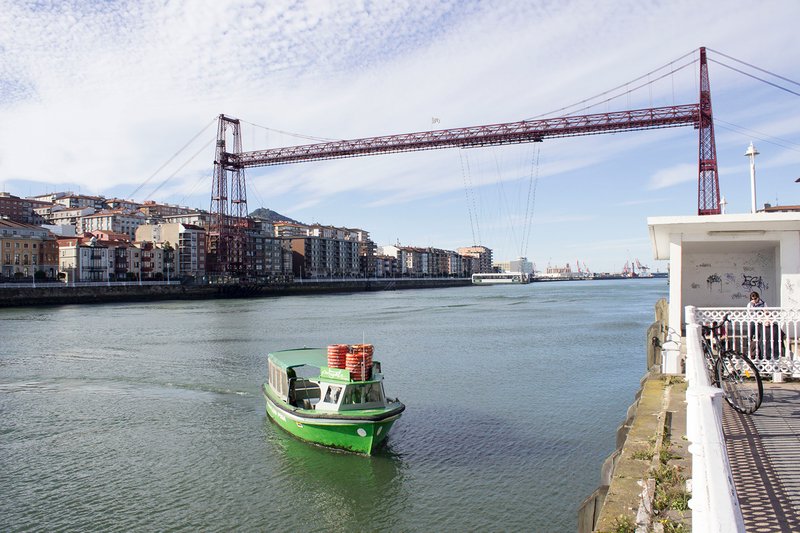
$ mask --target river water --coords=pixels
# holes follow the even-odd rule
[[[653,319],[655,301],[667,293],[666,280],[615,280],[248,299],[0,309],[0,531],[108,531],[575,531],[577,506],[598,486],[601,463],[614,449],[615,431],[632,401],[645,368],[645,331]],[[388,396],[397,396],[408,406],[379,454],[369,457],[324,449],[294,439],[268,420],[261,391],[268,350],[364,341],[375,345],[375,359],[382,362]]]

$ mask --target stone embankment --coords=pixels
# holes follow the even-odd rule
[[[624,421],[617,430],[616,450],[606,459],[601,469],[600,487],[582,503],[578,513],[578,532],[691,531],[691,517],[688,508],[689,495],[685,481],[691,477],[691,459],[686,438],[685,399],[686,384],[681,377],[663,375],[660,371],[660,348],[666,337],[668,315],[666,301],[660,300],[656,306],[656,321],[647,331],[647,363],[648,371],[642,379],[633,403],[629,408]]]
[[[432,288],[443,288],[470,285],[470,279],[432,279],[423,278],[419,279],[382,279],[304,282],[260,285],[256,284],[196,285],[126,285],[67,286],[62,284],[40,285],[36,287],[21,287],[7,288],[0,285],[0,307],[104,303],[142,301],[175,300],[185,300],[250,297],[324,293],[336,293],[409,289]]]

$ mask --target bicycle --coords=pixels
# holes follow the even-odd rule
[[[726,325],[731,323],[727,314],[719,325],[715,323],[711,326],[702,325],[702,344],[707,367],[712,380],[712,385],[720,387],[723,391],[725,400],[736,411],[746,414],[753,414],[760,406],[763,399],[763,386],[762,379],[758,370],[749,357],[732,349],[724,349]]]

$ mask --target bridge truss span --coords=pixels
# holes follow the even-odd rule
[[[249,253],[243,245],[243,230],[247,226],[244,169],[284,164],[446,148],[467,148],[536,142],[554,138],[686,126],[690,125],[699,131],[698,196],[698,215],[711,215],[721,213],[710,87],[705,48],[700,48],[700,90],[699,103],[603,113],[565,116],[486,125],[325,142],[252,151],[241,151],[240,120],[220,115],[212,194],[212,216],[216,221],[210,233],[215,234],[219,245],[215,256],[216,270],[225,273],[248,270],[244,259]],[[228,148],[226,133],[230,129],[233,135],[232,147]]]
[[[460,147],[466,148],[535,142],[540,142],[548,138],[555,138],[692,125],[698,128],[700,123],[700,104],[683,105],[583,115],[579,115],[487,125],[327,142],[254,151],[223,154],[231,168],[245,168],[392,153]]]

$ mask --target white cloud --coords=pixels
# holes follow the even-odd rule
[[[697,180],[697,165],[685,164],[681,164],[657,172],[651,177],[648,188],[657,190],[670,187],[687,182]]]
[[[587,0],[560,2],[379,1],[372,3],[275,0],[266,4],[211,0],[29,3],[0,0],[0,27],[14,30],[0,32],[0,172],[3,181],[72,184],[92,191],[133,191],[217,114],[223,113],[272,128],[328,138],[352,138],[432,129],[431,117],[440,118],[442,128],[520,120],[578,102],[657,68],[703,44],[790,77],[797,64],[794,21],[800,18],[800,4],[790,0],[767,0],[745,18],[731,2],[711,1],[702,6],[708,17],[686,17],[697,9],[691,0],[668,2],[629,0],[608,4]],[[426,152],[248,170],[250,198],[300,211],[358,198],[360,208],[387,209],[464,191],[461,156],[470,162],[467,188],[487,190],[501,182],[510,189],[531,173],[531,145],[498,149]],[[543,143],[537,172],[542,186],[562,179],[564,202],[601,195],[603,190],[622,189],[633,198],[642,197],[644,187],[663,189],[696,179],[696,164],[675,164],[697,160],[692,130],[682,129],[555,140]],[[783,102],[775,90],[753,93],[754,82],[712,63],[714,113],[738,125],[797,142],[798,106]],[[185,164],[154,197],[208,206],[213,146],[187,163],[190,156],[215,137],[213,126],[140,192],[144,195]],[[595,112],[696,102],[696,64],[643,90],[579,112]],[[244,125],[245,150],[308,142]],[[717,133],[720,163],[739,171],[741,134]],[[610,167],[660,169],[648,182],[620,185]],[[567,179],[575,175],[593,177],[597,188],[576,189]],[[775,155],[771,164],[782,173],[797,161],[792,155]],[[634,210],[635,199],[614,203]],[[740,39],[750,33],[760,35],[758,40]]]

